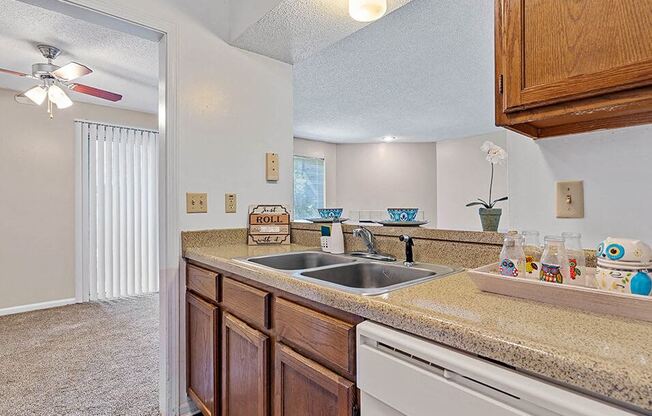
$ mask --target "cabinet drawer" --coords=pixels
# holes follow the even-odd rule
[[[226,277],[224,277],[222,285],[222,305],[233,314],[242,320],[258,328],[268,328],[269,320],[269,305],[270,293],[255,288]]]
[[[334,369],[350,377],[355,377],[355,326],[324,314],[283,299],[277,298],[275,304],[275,327],[277,331],[278,339],[326,366]]]
[[[186,282],[187,289],[195,292],[208,298],[209,299],[217,301],[217,287],[218,281],[216,273],[188,264],[190,265],[187,265],[186,274],[187,281]]]

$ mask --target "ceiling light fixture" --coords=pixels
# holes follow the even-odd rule
[[[52,62],[60,55],[61,50],[53,46],[45,45],[38,45],[37,47],[47,62],[32,64],[32,74],[0,68],[0,73],[26,78],[34,79],[39,81],[39,85],[35,86],[24,92],[15,95],[15,100],[19,103],[41,105],[47,99],[47,110],[51,120],[53,116],[53,103],[59,109],[64,109],[72,106],[73,102],[64,89],[69,89],[77,93],[84,94],[114,102],[122,100],[122,95],[86,85],[73,82],[78,78],[85,76],[93,72],[89,67],[75,62],[71,62],[61,67]]]
[[[349,0],[349,15],[355,20],[361,22],[371,22],[379,19],[387,12],[387,0]]]
[[[36,86],[24,92],[23,95],[30,99],[34,103],[37,105],[41,105],[45,99],[48,94],[47,89],[40,86]]]
[[[382,140],[385,142],[391,142],[396,140],[396,137],[394,136],[384,136]]]
[[[64,109],[72,106],[73,102],[63,90],[58,86],[53,84],[49,87],[48,92],[48,99],[56,105],[58,109]]]

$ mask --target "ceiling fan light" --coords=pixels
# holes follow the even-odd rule
[[[349,0],[349,15],[355,20],[361,22],[372,22],[382,17],[387,11],[387,0]]]
[[[46,89],[41,86],[36,86],[23,93],[24,95],[37,105],[41,105],[45,99],[48,93]]]
[[[64,109],[72,106],[73,102],[68,96],[61,88],[56,85],[51,85],[48,90],[48,96],[49,100],[56,104],[58,109]]]

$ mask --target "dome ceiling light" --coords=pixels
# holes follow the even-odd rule
[[[380,19],[387,11],[387,0],[349,0],[349,15],[355,20],[361,22],[370,22]]]

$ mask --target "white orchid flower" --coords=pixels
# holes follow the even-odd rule
[[[489,197],[487,201],[479,198],[475,201],[470,202],[466,205],[467,207],[476,206],[482,206],[487,209],[492,209],[496,203],[508,200],[507,196],[493,200],[493,185],[495,165],[497,164],[502,165],[507,160],[508,154],[503,148],[490,141],[485,141],[480,148],[482,152],[486,153],[486,159],[491,165],[491,173],[489,189]]]
[[[505,160],[507,160],[508,154],[504,149],[490,141],[485,141],[481,147],[481,150],[486,153],[486,160],[493,164],[498,164],[503,165]]]

